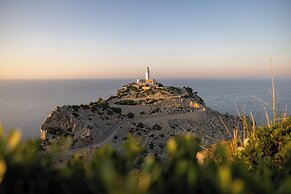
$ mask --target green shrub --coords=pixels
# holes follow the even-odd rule
[[[107,110],[107,115],[113,115],[114,114],[113,111],[109,110]]]
[[[62,167],[54,168],[54,160],[66,147],[70,147],[72,141],[68,139],[62,144],[52,145],[51,151],[46,153],[40,152],[41,147],[39,141],[32,140],[24,142],[20,142],[20,135],[18,131],[11,132],[8,136],[4,136],[0,126],[0,194],[6,194],[11,193],[15,194],[26,193],[35,194],[44,193],[69,194],[80,193],[153,193],[228,193],[233,194],[242,193],[290,193],[291,185],[291,154],[290,131],[290,119],[286,122],[278,124],[269,129],[263,128],[256,130],[256,136],[250,138],[243,150],[239,150],[234,158],[230,153],[226,143],[220,143],[215,146],[213,153],[216,157],[207,157],[207,152],[200,147],[201,143],[198,138],[187,135],[170,138],[166,144],[167,156],[163,160],[159,160],[145,152],[138,140],[130,136],[124,139],[122,150],[118,151],[109,146],[100,147],[90,158],[83,158],[78,152],[69,160],[63,162]],[[142,158],[141,154],[146,154]]]
[[[134,118],[134,113],[130,112],[127,114],[128,119],[129,118]]]
[[[144,128],[144,124],[140,122],[140,123],[137,124],[136,127],[143,128]]]
[[[117,107],[110,107],[110,108],[114,113],[121,114],[122,110],[121,108]]]
[[[72,115],[75,117],[79,117],[79,114],[75,112],[72,112]]]
[[[117,102],[115,102],[115,104],[122,105],[137,105],[138,103],[136,101],[132,100],[121,100]]]
[[[162,128],[162,126],[158,124],[155,124],[153,127],[154,130],[160,131]]]
[[[278,185],[284,179],[288,177],[290,178],[291,172],[291,116],[284,122],[278,123],[270,127],[261,127],[257,128],[253,134],[249,138],[244,141],[244,145],[235,155],[236,160],[240,160],[245,162],[249,165],[249,169],[255,173],[257,173],[265,170],[267,165],[267,169],[272,169],[270,173],[271,173],[274,178],[271,183]]]

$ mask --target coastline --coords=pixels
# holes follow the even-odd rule
[[[207,107],[203,99],[198,96],[196,91],[188,87],[178,87],[168,86],[158,83],[149,84],[136,82],[127,84],[117,90],[116,95],[112,96],[107,99],[100,99],[94,102],[88,104],[74,105],[67,105],[55,108],[41,125],[40,131],[44,150],[49,150],[52,143],[57,143],[64,137],[72,137],[72,145],[69,151],[58,156],[58,161],[63,161],[67,159],[76,152],[88,152],[97,148],[105,144],[109,144],[118,149],[127,139],[129,134],[138,138],[142,141],[145,147],[146,153],[161,157],[165,157],[165,144],[171,137],[188,133],[192,135],[200,137],[202,141],[202,145],[207,146],[222,140],[230,140],[232,136],[229,131],[237,130],[238,137],[242,139],[244,124],[240,117],[235,116],[228,114],[222,114]]]
[[[124,83],[126,83],[130,80],[104,80],[100,82],[97,80],[80,80],[67,80],[64,82],[61,80],[52,80],[46,81],[32,80],[29,82],[23,82],[22,80],[6,81],[0,80],[1,92],[0,105],[5,111],[0,114],[0,120],[7,130],[14,128],[22,129],[25,140],[34,137],[39,138],[39,124],[46,118],[48,113],[57,106],[61,106],[65,104],[86,104],[91,101],[95,101],[97,97],[106,98],[113,94],[115,90],[119,88]],[[170,79],[162,80],[162,82],[168,85],[182,86],[184,85],[189,86],[198,91],[201,97],[206,101],[208,106],[223,113],[237,114],[235,103],[240,110],[245,109],[246,113],[252,112],[257,120],[264,124],[265,118],[263,113],[265,104],[261,103],[250,96],[253,95],[262,99],[267,102],[270,102],[271,96],[269,92],[271,80],[242,80],[242,82],[235,80],[218,80],[192,79],[188,80],[182,79],[176,80]],[[275,80],[276,88],[278,95],[278,104],[283,110],[286,104],[291,108],[291,95],[288,90],[291,80],[280,80]],[[224,87],[226,84],[234,87]],[[83,87],[85,83],[88,87]]]

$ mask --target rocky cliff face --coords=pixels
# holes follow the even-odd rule
[[[112,96],[106,100],[100,99],[87,105],[73,106],[67,105],[57,108],[50,113],[48,117],[41,126],[41,136],[47,146],[52,141],[57,141],[62,137],[67,136],[71,136],[73,140],[72,149],[78,150],[95,148],[105,143],[109,143],[119,149],[121,142],[125,142],[129,133],[140,138],[146,149],[145,154],[150,154],[163,156],[164,150],[164,145],[168,138],[179,134],[188,133],[201,137],[204,144],[211,144],[217,141],[231,138],[233,130],[237,131],[240,136],[242,133],[243,124],[238,117],[225,114],[221,114],[208,108],[201,97],[189,87],[180,88],[164,86],[161,84],[146,86],[133,83],[125,86],[118,90],[116,96]]]
[[[84,146],[94,142],[101,136],[111,127],[112,123],[117,122],[123,119],[125,117],[121,113],[121,109],[115,108],[110,107],[106,101],[101,99],[96,102],[88,105],[74,106],[67,105],[60,107],[58,107],[50,113],[44,123],[43,122],[40,128],[42,140],[46,140],[57,139],[64,136],[71,136],[74,141],[73,147],[79,147]]]

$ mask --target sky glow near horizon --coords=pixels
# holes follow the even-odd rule
[[[53,0],[47,1],[41,0],[0,0],[0,79],[79,79],[130,78],[143,77],[146,66],[150,66],[153,78],[270,78],[269,59],[271,55],[276,78],[291,78],[291,1],[285,0],[260,0],[235,1],[227,0],[217,1],[213,0],[199,1],[162,1],[152,0],[142,1],[116,0],[100,1],[86,0],[82,1],[74,0]]]

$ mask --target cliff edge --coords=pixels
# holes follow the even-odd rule
[[[222,114],[207,107],[205,103],[192,88],[186,87],[181,88],[169,86],[164,86],[160,83],[148,84],[129,83],[118,90],[115,95],[104,100],[100,99],[87,105],[67,105],[57,108],[50,113],[46,120],[42,123],[40,128],[41,136],[45,149],[49,149],[49,145],[53,142],[58,142],[59,139],[65,136],[70,136],[73,140],[71,153],[84,150],[95,148],[107,143],[119,148],[121,143],[127,140],[128,134],[138,137],[142,142],[145,148],[145,154],[152,154],[161,157],[164,153],[165,142],[172,136],[187,133],[193,134],[200,137],[203,143],[207,145],[214,143],[220,140],[233,138],[229,131],[237,130],[240,135],[243,124],[238,117],[226,114]]]

